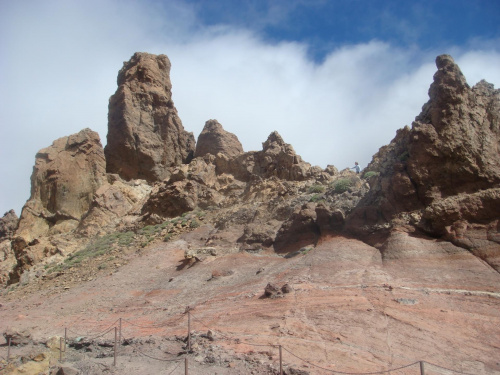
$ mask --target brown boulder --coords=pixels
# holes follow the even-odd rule
[[[243,153],[243,148],[237,137],[232,133],[225,131],[220,123],[216,120],[208,120],[198,138],[198,141],[196,146],[195,157],[199,157],[208,154],[216,155],[219,153],[223,153],[229,157],[233,157]]]
[[[4,238],[10,238],[14,233],[17,227],[19,219],[18,218],[14,210],[9,210],[11,211],[6,212],[2,218],[0,218],[0,241]]]
[[[316,221],[317,215],[314,203],[307,203],[301,207],[297,208],[287,221],[286,220],[278,231],[275,239],[274,246],[275,251],[279,253],[295,251],[307,245],[316,244],[320,234],[320,230]]]
[[[43,235],[60,233],[74,229],[83,216],[88,211],[96,190],[106,181],[104,154],[99,135],[90,129],[85,129],[76,134],[56,140],[51,146],[41,150],[37,153],[35,166],[31,178],[31,197],[23,208],[16,235],[25,238],[28,242]]]
[[[172,100],[170,73],[171,64],[167,56],[142,53],[135,53],[129,61],[125,63],[118,75],[118,88],[116,92],[110,99],[109,106],[107,144],[105,149],[107,173],[116,173],[126,180],[135,179],[144,179],[149,182],[160,181],[168,177],[168,168],[188,162],[192,159],[195,147],[194,135],[185,131]]]

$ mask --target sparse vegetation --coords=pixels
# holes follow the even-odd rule
[[[315,185],[310,186],[308,190],[309,193],[321,193],[325,192],[325,186],[319,184],[315,184]]]
[[[348,190],[351,185],[351,181],[347,179],[339,179],[334,185],[334,191],[339,194],[344,192]]]
[[[324,198],[322,194],[315,194],[308,200],[311,202],[319,202],[323,200],[324,200]]]
[[[127,247],[134,241],[134,232],[116,232],[95,239],[88,244],[85,248],[72,254],[62,263],[51,268],[48,272],[50,273],[63,271],[70,268],[78,265],[83,262],[103,255],[109,252],[114,247]],[[109,259],[114,259],[114,257],[110,257]],[[50,267],[48,264],[46,268]]]
[[[380,173],[375,171],[369,171],[365,173],[363,177],[366,179],[370,178],[371,177],[380,175]]]
[[[306,246],[308,247],[304,247],[299,250],[301,254],[302,253],[304,255],[306,254],[314,248],[311,246]]]

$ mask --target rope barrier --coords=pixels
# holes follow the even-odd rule
[[[120,319],[117,319],[105,329],[94,334],[100,335],[100,333],[107,331],[111,328],[113,328],[115,325],[119,320]],[[78,336],[81,336],[86,337],[91,335],[89,334],[81,334],[72,330],[71,331],[68,327],[68,332],[72,332],[74,334]]]
[[[152,359],[165,362],[179,362],[183,360],[181,359],[167,359],[157,358],[149,355],[143,352],[134,345],[132,343],[130,346],[140,354],[151,359]],[[128,341],[130,339],[124,339]],[[130,342],[132,342],[131,340]]]
[[[317,365],[301,358],[296,355],[284,347],[282,345],[282,349],[298,359],[312,366],[329,372],[334,373],[345,375],[370,375],[383,374],[385,373],[399,370],[419,364],[419,361],[400,367],[376,372],[358,373],[344,372],[335,370],[331,370]]]
[[[178,369],[181,363],[179,360],[179,362],[175,368],[167,375],[170,375],[174,373],[174,371],[178,370],[177,369],[177,367]]]
[[[220,332],[218,332],[218,336],[219,335],[227,340],[238,341],[239,341],[238,344],[244,344],[252,346],[263,347],[278,347],[278,345],[270,344],[255,344],[247,342],[242,342],[240,339],[236,338],[232,338],[223,334]],[[212,330],[213,329],[207,326],[201,321],[194,317],[194,315],[191,311],[191,316],[194,320],[198,322],[206,328],[210,330]]]
[[[178,319],[173,321],[174,322],[167,322],[159,324],[153,324],[148,326],[142,325],[137,324],[130,321],[126,319],[122,319],[122,322],[126,322],[131,325],[140,328],[146,328],[144,329],[151,328],[161,328],[166,326],[175,324],[184,319],[185,315],[181,315]]]
[[[434,364],[426,361],[424,361],[425,363],[438,368],[460,374],[465,375],[476,375],[474,374],[466,373],[455,370],[450,369],[437,365]]]
[[[381,371],[358,373],[333,370],[320,366],[298,356],[289,350],[282,346],[281,348],[289,354],[313,367],[332,373],[344,375],[371,375],[384,374],[414,366],[422,362],[440,369],[463,375],[475,375],[451,369],[425,361],[418,361],[399,367]],[[126,319],[122,319],[122,321],[139,328],[161,328],[176,324],[185,318],[186,314],[184,313],[177,319],[171,322],[167,322],[159,324],[154,324],[147,326],[134,323]],[[238,338],[232,338],[218,331],[216,331],[219,337],[230,341],[234,341],[238,344],[242,344],[259,347],[271,347],[276,348],[281,346],[280,345],[270,344],[258,344],[242,341]],[[172,374],[180,365],[182,359],[170,359],[158,358],[147,354],[142,351],[135,345],[129,344],[136,351],[141,355],[151,359],[166,362],[179,362],[170,374]],[[121,319],[118,319],[106,329],[102,331],[96,336],[88,338],[90,341],[103,336],[115,328],[115,324]],[[208,326],[201,320],[194,316],[193,312],[189,312],[192,318],[208,330],[215,330]],[[81,336],[87,337],[87,335],[81,335],[69,329],[67,330]],[[131,343],[133,341],[123,337],[123,339]]]

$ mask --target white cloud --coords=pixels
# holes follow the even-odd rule
[[[29,195],[29,180],[36,152],[57,138],[75,133],[86,127],[99,131],[104,145],[106,141],[108,97],[116,91],[116,76],[124,61],[136,51],[167,54],[172,62],[173,99],[186,129],[198,135],[207,119],[216,118],[226,129],[237,135],[246,151],[258,150],[271,132],[277,130],[305,161],[322,166],[333,164],[339,168],[352,167],[356,159],[364,167],[378,149],[392,139],[397,129],[411,123],[427,99],[427,91],[435,71],[434,58],[440,51],[421,52],[413,48],[398,49],[380,41],[348,46],[332,51],[321,64],[311,61],[307,54],[307,46],[297,43],[268,44],[251,31],[218,25],[209,28],[198,25],[194,9],[181,2],[152,3],[146,8],[133,1],[107,2],[46,1],[14,3],[4,7],[0,20],[0,34],[5,36],[0,55],[9,57],[0,60],[0,122],[2,127],[1,148],[0,214],[13,207],[18,214]],[[498,87],[500,54],[487,50],[456,50],[454,56],[471,84],[483,77]]]

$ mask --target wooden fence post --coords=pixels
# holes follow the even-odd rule
[[[191,315],[189,310],[188,313],[188,353],[191,352]]]
[[[119,337],[118,342],[121,346],[122,332],[122,318],[119,318]]]
[[[185,357],[185,375],[188,375],[188,359],[189,358]]]
[[[64,338],[60,337],[60,352],[59,361],[62,362],[62,353],[63,339]]]
[[[282,347],[283,346],[279,345],[279,354],[280,370],[280,375],[283,375],[282,357]]]
[[[114,327],[115,336],[114,341],[114,357],[113,366],[116,366],[117,347],[117,327]]]
[[[425,375],[424,362],[425,361],[420,361],[420,371],[421,375]]]
[[[7,358],[7,362],[11,361],[10,360],[10,355],[11,341],[11,337],[8,337],[8,347]]]

